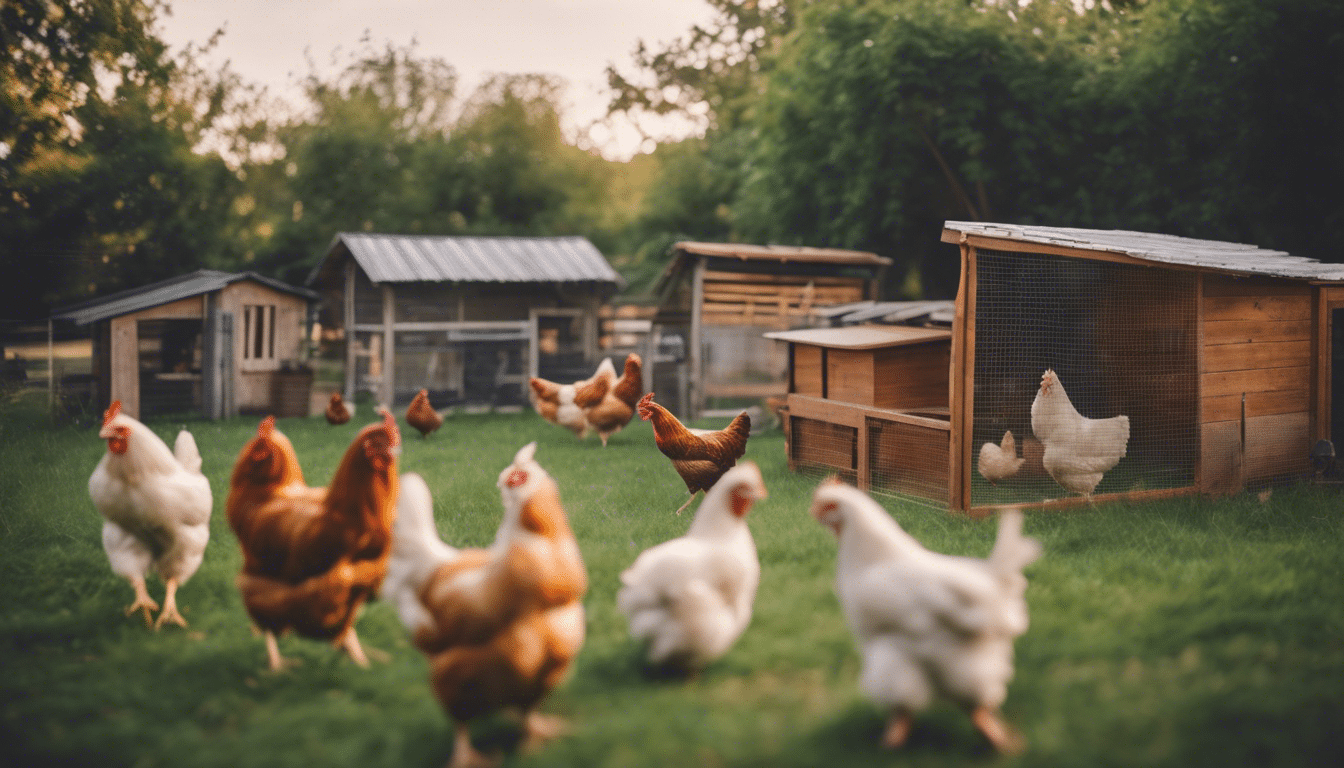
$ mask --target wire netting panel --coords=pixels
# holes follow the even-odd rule
[[[945,504],[949,502],[949,467],[950,433],[948,429],[868,417],[866,421],[870,486],[872,492],[913,498]]]
[[[836,474],[853,485],[857,480],[857,429],[814,419],[794,417],[790,421],[792,453],[796,469],[806,474],[823,475]]]
[[[971,462],[975,465],[983,443],[999,443],[1011,429],[1024,462],[1016,474],[992,484],[976,470],[972,472],[971,505],[1027,502],[1060,497],[1068,494],[1042,466],[1043,446],[1031,429],[1031,407],[1046,368],[1054,369],[1075,409],[1084,417],[1100,419],[1123,414],[1129,416],[1130,430],[1125,457],[1105,474],[1093,494],[1190,487],[1194,484],[1198,441],[1198,355],[1197,278],[1193,273],[1058,256],[978,250],[976,268],[973,437]]]

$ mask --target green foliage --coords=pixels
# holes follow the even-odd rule
[[[190,629],[146,630],[139,618],[122,615],[131,589],[110,572],[99,539],[100,521],[86,494],[87,477],[105,449],[90,428],[50,428],[41,409],[8,400],[0,410],[0,499],[0,564],[7,586],[0,601],[0,733],[14,764],[226,766],[440,766],[451,753],[451,728],[429,689],[427,663],[410,644],[390,604],[372,603],[357,624],[363,642],[392,656],[364,671],[322,643],[283,637],[280,648],[302,664],[280,675],[267,674],[262,640],[251,634],[233,580],[242,561],[222,508],[236,451],[255,433],[256,418],[191,423],[216,499],[205,563],[178,595]],[[1342,757],[1344,588],[1340,562],[1344,525],[1335,488],[1302,486],[1278,489],[1266,504],[1247,494],[1223,500],[1192,499],[1028,515],[1026,531],[1044,542],[1045,556],[1027,570],[1031,628],[1020,641],[1005,714],[1031,745],[1025,756],[997,761],[1025,766],[1333,765]],[[500,516],[496,476],[523,443],[538,440],[537,458],[556,479],[592,579],[586,601],[588,637],[575,669],[542,708],[570,720],[572,733],[534,754],[515,754],[517,728],[505,717],[478,724],[475,737],[488,749],[504,749],[514,765],[974,766],[997,762],[959,710],[938,706],[918,720],[907,750],[889,755],[877,746],[884,718],[857,689],[859,660],[833,592],[836,544],[806,512],[816,479],[789,473],[779,432],[751,437],[746,456],[760,464],[770,494],[749,516],[763,569],[752,623],[732,651],[693,680],[647,677],[614,600],[620,573],[642,549],[684,532],[690,518],[671,514],[686,494],[643,422],[634,422],[604,449],[528,415],[452,416],[431,438],[407,437],[400,470],[423,474],[433,492],[438,529],[451,544],[482,546],[491,541]],[[991,550],[995,524],[887,500],[888,510],[913,536],[937,551],[983,557]],[[327,482],[347,444],[369,418],[367,411],[346,426],[330,427],[321,419],[280,419],[313,483]],[[179,424],[151,423],[158,435],[170,439]]]

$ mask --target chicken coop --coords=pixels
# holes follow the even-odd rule
[[[527,402],[528,377],[539,376],[561,382],[587,378],[597,364],[600,309],[622,285],[622,280],[600,252],[584,237],[464,237],[339,233],[306,282],[321,294],[321,324],[344,341],[344,396],[352,402],[357,393],[368,392],[379,403],[406,404],[419,389],[426,389],[435,408],[457,404],[520,405]]]
[[[884,270],[892,260],[869,252],[822,248],[722,243],[678,242],[673,246],[671,260],[655,286],[658,306],[653,319],[655,349],[672,350],[652,370],[652,387],[669,410],[691,419],[720,408],[735,414],[740,405],[787,393],[787,361],[777,344],[762,338],[762,333],[815,324],[818,309],[876,298]]]
[[[958,510],[985,510],[1004,505],[1061,506],[1105,499],[1141,499],[1200,493],[1223,494],[1303,477],[1310,473],[1309,454],[1317,439],[1344,440],[1344,267],[1246,245],[1146,233],[947,221],[941,239],[960,249],[961,275],[954,323],[947,339],[947,386],[935,397],[926,370],[938,360],[931,342],[872,346],[871,385],[834,387],[837,352],[847,360],[865,346],[857,328],[839,328],[834,338],[787,336],[792,356],[787,429],[791,466],[851,476],[862,487]],[[1054,370],[1079,422],[1127,416],[1129,434],[1090,492],[1065,491],[1062,466],[1085,465],[1094,446],[1054,436],[1043,442],[1033,429],[1032,408],[1046,370]],[[1017,466],[1009,476],[987,479],[977,465],[984,444],[998,444],[1009,430],[1015,436]],[[922,382],[917,402],[868,402],[867,392],[893,381]],[[876,366],[879,350],[903,347],[907,355]],[[818,390],[818,360],[829,366]]]
[[[251,272],[231,273],[203,270],[57,310],[50,320],[89,327],[92,339],[92,379],[99,411],[113,400],[121,400],[123,412],[135,418],[168,417],[224,418],[244,411],[289,416],[307,416],[312,375],[301,360],[311,304],[318,297],[313,292]]]

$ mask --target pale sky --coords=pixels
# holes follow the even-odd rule
[[[417,42],[417,56],[441,58],[458,71],[460,99],[468,96],[485,75],[495,73],[541,73],[558,75],[568,83],[564,105],[569,135],[606,114],[606,67],[614,62],[622,72],[633,73],[631,53],[640,39],[651,46],[683,36],[695,23],[712,19],[712,9],[702,0],[171,0],[172,14],[160,20],[161,36],[175,51],[189,43],[203,44],[216,29],[225,27],[224,36],[206,62],[218,65],[226,61],[244,80],[266,85],[271,93],[296,103],[296,83],[307,71],[310,58],[323,74],[334,74],[366,35],[377,50],[389,42],[399,46]],[[591,135],[609,158],[622,160],[639,149],[639,136],[633,128],[617,126],[614,133],[595,132]],[[688,126],[669,124],[659,128],[671,133],[687,133]]]

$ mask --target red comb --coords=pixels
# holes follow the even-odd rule
[[[107,426],[121,411],[122,405],[120,400],[114,400],[105,412],[103,419],[103,426]]]

